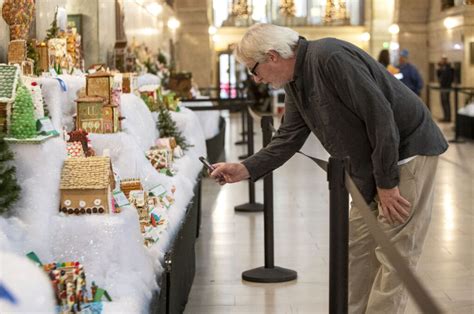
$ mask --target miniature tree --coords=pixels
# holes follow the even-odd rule
[[[10,135],[15,138],[22,139],[30,138],[35,137],[37,133],[36,128],[35,110],[30,92],[27,89],[24,85],[20,85],[17,89],[17,93],[15,99],[13,111],[11,119]]]
[[[164,106],[161,106],[159,112],[157,126],[159,131],[160,137],[174,137],[176,141],[177,145],[179,145],[183,151],[188,149],[188,148],[194,146],[187,143],[186,138],[182,134],[177,128],[175,121],[172,120],[171,115],[168,109],[164,108]]]
[[[59,31],[60,29],[57,24],[57,10],[56,10],[53,21],[52,20],[51,27],[47,30],[47,34],[45,40],[46,41],[50,40],[48,39],[56,38],[58,37]]]
[[[19,198],[21,190],[17,183],[16,178],[16,170],[12,164],[13,156],[12,152],[8,149],[8,143],[4,139],[4,135],[0,133],[0,214],[6,213],[11,207],[18,198]]]

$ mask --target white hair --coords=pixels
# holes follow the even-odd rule
[[[268,24],[263,24],[259,23],[250,27],[246,32],[241,40],[237,45],[234,52],[236,60],[241,63],[248,65],[254,62],[264,62],[266,58],[266,54],[271,50],[276,51],[283,59],[288,59],[294,56],[294,50],[297,44],[300,35],[295,31],[289,28]]]

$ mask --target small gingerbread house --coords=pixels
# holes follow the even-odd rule
[[[19,72],[19,67],[16,65],[10,65],[0,64],[0,132],[7,133],[9,129],[9,127],[12,105],[15,99],[16,90],[18,82]]]
[[[110,158],[103,156],[95,156],[84,158],[80,157],[74,158],[69,158],[65,160],[61,175],[60,190],[60,211],[67,214],[101,214],[111,212],[112,204],[112,192],[115,187],[115,183]]]
[[[127,198],[129,198],[130,194],[130,191],[135,190],[143,190],[143,185],[142,187],[140,179],[137,179],[133,178],[131,179],[127,179],[121,180],[120,184],[120,188]]]
[[[80,308],[80,305],[89,301],[87,297],[88,297],[86,285],[86,278],[83,266],[80,262],[66,262],[62,263],[52,263],[43,265],[43,269],[51,280],[56,298],[57,304],[61,306],[71,305],[68,310],[73,311],[73,305],[76,305],[76,309]]]
[[[137,75],[136,77],[135,73],[123,73],[122,80],[122,92],[125,93],[133,93],[136,91],[137,87]]]
[[[112,102],[113,77],[113,75],[105,71],[98,71],[97,73],[86,75],[86,94],[89,96],[99,96],[104,98],[106,103],[109,104]]]
[[[81,129],[91,133],[117,133],[120,129],[120,114],[118,106],[110,104],[111,103],[105,101],[104,97],[90,96],[85,96],[76,100],[77,106],[76,129]]]
[[[17,39],[19,40],[14,40],[10,41],[8,48],[8,63],[11,64],[21,64],[25,59],[26,61],[27,53],[26,41],[22,39]]]

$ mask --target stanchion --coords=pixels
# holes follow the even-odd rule
[[[455,134],[454,139],[453,139],[448,142],[453,143],[464,143],[464,141],[459,139],[458,137],[459,135],[459,125],[457,117],[458,113],[459,101],[459,88],[460,87],[456,86],[452,89],[454,89],[454,101],[455,109],[454,118],[455,130]]]
[[[244,204],[239,205],[234,207],[234,211],[251,212],[259,212],[263,211],[263,204],[259,203],[256,203],[255,198],[255,183],[248,179],[249,193],[249,202]],[[248,156],[254,155],[254,148],[253,125],[253,120],[248,110],[247,111],[247,117],[248,141]]]
[[[248,109],[246,107],[245,121],[246,119],[247,129],[246,127],[247,131],[246,133],[247,137],[247,154],[244,154],[238,157],[239,161],[245,159],[254,154],[254,135],[253,124],[253,120]]]
[[[243,145],[248,143],[247,139],[246,141],[247,130],[245,129],[246,127],[246,118],[248,118],[248,117],[246,113],[247,109],[243,107],[241,107],[241,124],[242,130],[240,134],[241,134],[242,138],[240,141],[235,142],[235,145]]]
[[[273,213],[273,177],[271,173],[264,178],[264,224],[265,266],[252,269],[242,273],[242,279],[247,281],[265,283],[285,282],[297,279],[297,272],[292,270],[280,267],[274,265],[274,244]],[[273,118],[269,116],[263,116],[261,122],[263,134],[263,142],[265,147],[271,141]]]
[[[346,314],[348,311],[348,233],[349,227],[348,222],[349,200],[344,178],[345,174],[344,160],[333,158],[329,159],[327,178],[329,183],[330,197],[330,244],[329,281],[329,313],[334,314]]]

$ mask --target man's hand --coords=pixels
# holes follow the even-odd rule
[[[227,183],[233,183],[238,182],[245,179],[249,179],[250,175],[247,169],[243,164],[239,163],[217,163],[212,166],[216,169],[210,173],[210,176],[216,180],[221,186]]]
[[[398,187],[396,187],[389,189],[383,189],[377,187],[377,189],[383,216],[387,219],[390,224],[394,224],[395,220],[403,224],[409,216],[411,208],[411,204],[405,199],[401,196]]]

